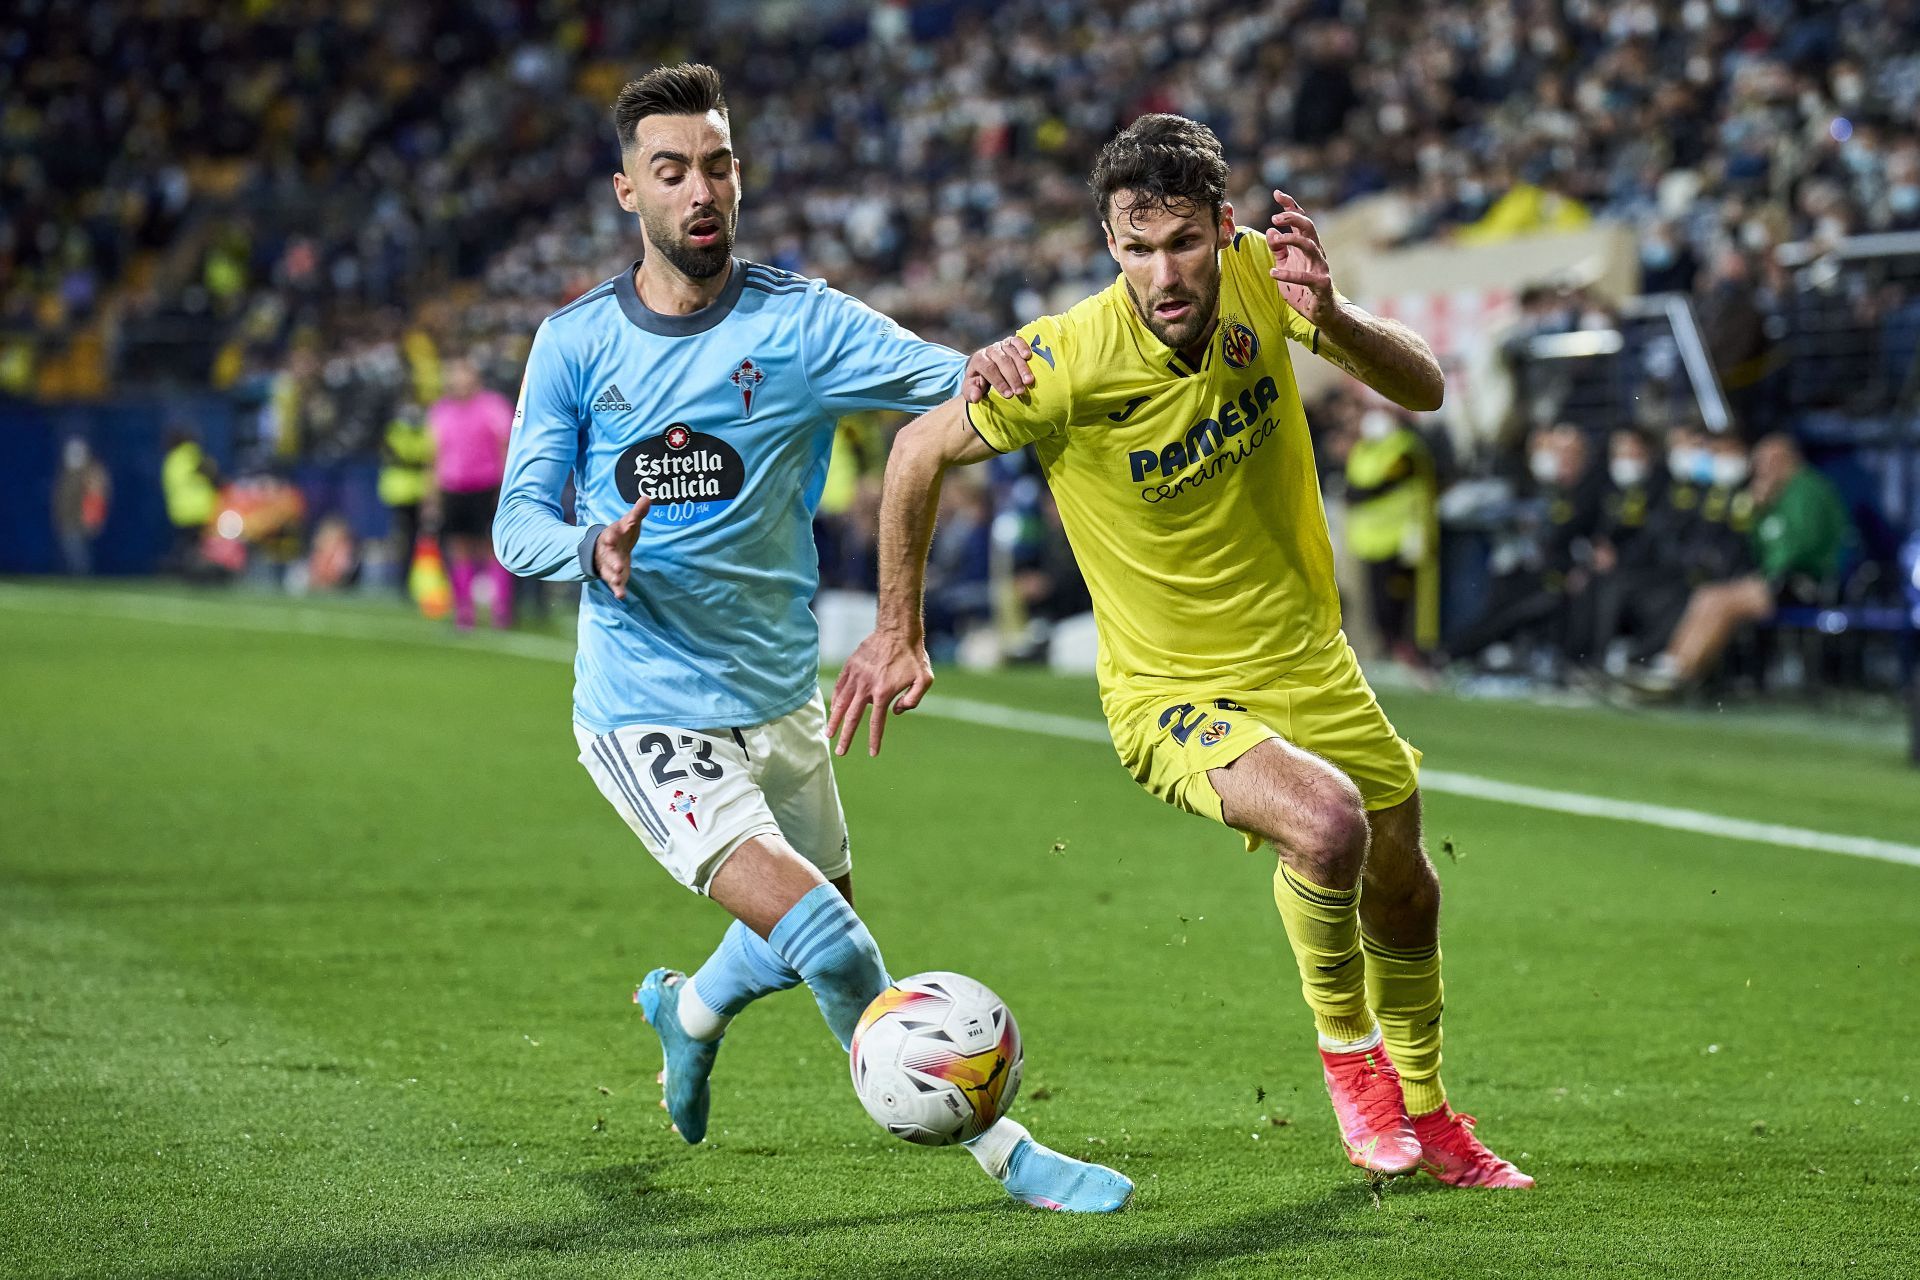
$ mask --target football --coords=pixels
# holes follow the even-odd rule
[[[934,971],[900,979],[870,1002],[853,1033],[850,1061],[854,1088],[869,1115],[891,1134],[919,1145],[939,1146],[971,1140],[993,1125],[1011,1106],[1018,1092],[1022,1067],[1021,1038],[1015,1019],[1003,1001],[984,985],[959,973]]]

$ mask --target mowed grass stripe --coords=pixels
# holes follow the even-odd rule
[[[534,659],[572,662],[576,648],[570,639],[516,633],[451,634],[422,627],[409,620],[310,606],[202,602],[163,596],[0,586],[0,608],[259,632],[472,649]],[[1424,790],[1558,813],[1615,820],[1708,836],[1800,850],[1867,858],[1920,868],[1920,845],[1739,818],[1704,811],[1528,785],[1466,773],[1425,768],[1420,778]],[[975,699],[936,694],[919,708],[923,715],[1108,746],[1106,724],[1089,718],[1031,711]]]
[[[1872,838],[1823,832],[1781,824],[1756,822],[1688,809],[1628,801],[1501,781],[1459,772],[1421,768],[1421,786],[1426,792],[1455,795],[1572,815],[1612,819],[1704,835],[1805,850],[1871,858],[1920,867],[1920,846]],[[1033,712],[970,699],[935,696],[920,707],[927,715],[1067,739],[1108,743],[1108,732],[1104,723],[1082,718]]]

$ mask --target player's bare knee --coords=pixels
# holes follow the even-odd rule
[[[1315,883],[1334,888],[1346,888],[1357,881],[1366,858],[1370,831],[1359,795],[1350,788],[1326,788],[1304,804],[1298,831],[1288,843],[1299,859],[1299,870]]]

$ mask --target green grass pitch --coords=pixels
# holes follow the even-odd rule
[[[1408,1179],[1375,1200],[1341,1158],[1262,854],[1139,793],[1105,746],[916,715],[895,722],[885,757],[843,766],[861,906],[896,973],[951,967],[987,980],[1017,1011],[1029,1053],[1018,1117],[1059,1148],[1116,1163],[1140,1184],[1129,1211],[1097,1221],[1013,1207],[961,1151],[922,1151],[888,1139],[857,1108],[840,1055],[803,991],[763,1001],[737,1023],[718,1062],[712,1140],[687,1149],[656,1107],[654,1044],[627,999],[649,966],[697,964],[724,921],[653,867],[575,763],[566,717],[571,673],[540,636],[507,653],[371,609],[113,596],[5,585],[0,603],[0,1266],[4,1276],[873,1277],[1764,1275],[1920,1275],[1920,869],[1433,794],[1427,827],[1446,888],[1447,1082],[1490,1142],[1540,1178],[1533,1193],[1459,1192]],[[1887,735],[1762,717],[1636,716],[1388,693],[1387,709],[1436,769],[1899,841],[1920,842],[1920,783]],[[947,674],[934,692],[1092,718],[1091,687],[1041,675]]]

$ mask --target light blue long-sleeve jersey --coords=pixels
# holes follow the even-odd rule
[[[925,410],[957,394],[965,360],[819,281],[735,258],[723,294],[703,311],[677,316],[653,312],[639,299],[629,269],[546,318],[533,341],[516,415],[493,540],[501,563],[520,576],[584,583],[575,668],[575,720],[597,734],[637,722],[702,729],[767,723],[805,704],[818,686],[818,626],[808,607],[819,579],[811,522],[822,492],[837,418],[861,409]],[[628,598],[621,602],[592,571],[592,547],[601,529],[627,512],[642,492],[654,500],[634,550]],[[563,519],[563,493],[573,479],[578,524]]]

